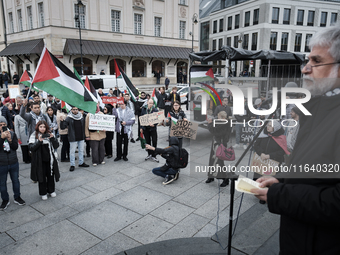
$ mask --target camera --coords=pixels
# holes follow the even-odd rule
[[[8,130],[8,127],[6,126],[2,126],[2,131],[4,132]]]
[[[42,138],[49,138],[50,136],[50,134],[48,133],[44,133],[46,134],[42,134]]]

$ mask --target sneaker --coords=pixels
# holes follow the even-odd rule
[[[118,161],[122,159],[117,157],[113,160],[116,161]]]
[[[166,175],[165,180],[163,183],[165,185],[169,184],[175,180],[172,176],[173,175]]]
[[[247,147],[247,145],[243,145],[243,149],[246,149]]]
[[[47,195],[43,195],[42,198],[42,200],[47,200],[48,199]]]
[[[103,165],[106,163],[104,161],[100,163]]]
[[[112,158],[112,155],[108,155],[107,157],[108,159]]]
[[[78,167],[88,167],[90,166],[85,163],[80,164],[82,165],[78,165]]]
[[[177,180],[179,176],[179,172],[177,172],[174,177],[174,180]]]
[[[234,148],[238,148],[239,146],[239,144],[236,144],[232,147]]]
[[[153,161],[154,161],[158,163],[159,163],[159,160],[155,157],[151,157]]]
[[[10,201],[8,200],[4,200],[1,205],[0,208],[0,210],[4,210],[7,209],[7,208],[10,203]]]
[[[140,139],[139,136],[136,140],[137,141],[141,140]]]
[[[97,164],[95,163],[93,163],[93,166],[97,166]]]
[[[152,156],[153,155],[149,155],[144,159],[146,160],[150,159]]]
[[[123,157],[124,162],[125,161],[128,161],[128,158],[127,157]]]
[[[25,201],[19,196],[19,197],[14,199],[14,203],[15,203],[21,206],[21,205],[25,205]]]
[[[70,172],[71,170],[71,172],[75,170],[75,166],[71,166],[69,170]]]
[[[54,196],[55,198],[57,194],[55,193],[57,192],[52,192],[54,193],[50,193],[50,196],[54,198]]]
[[[220,185],[220,187],[227,187],[225,186],[229,185],[229,180],[227,179],[228,180],[224,180]]]
[[[206,183],[210,183],[214,181],[214,178],[209,178],[204,182]]]
[[[133,143],[135,143],[135,140],[132,138],[130,141]]]

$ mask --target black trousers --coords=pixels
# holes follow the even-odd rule
[[[151,145],[151,139],[152,141],[152,146],[156,148],[157,146],[157,138],[158,138],[157,134],[157,130],[150,131],[150,129],[146,128],[147,129],[143,130],[143,133],[147,144]],[[155,157],[156,155],[155,151],[151,150],[147,150],[148,154],[148,155],[152,155],[152,157]]]
[[[114,136],[114,132],[106,131],[105,148],[105,154],[108,155],[112,155],[110,156],[114,155],[111,153],[113,153],[112,146],[112,141]]]
[[[85,140],[86,144],[86,155],[90,155],[90,149],[91,149],[90,145],[90,141],[89,140]]]
[[[142,115],[137,115],[138,117],[138,137],[140,137],[140,122],[139,117]]]
[[[117,133],[116,148],[117,158],[126,157],[128,153],[128,135],[124,133],[125,134]],[[122,145],[124,145],[123,151],[122,149]]]
[[[48,162],[42,162],[42,167],[46,177],[43,182],[39,182],[39,195],[41,195],[42,196],[47,194],[48,193],[53,193],[55,190],[55,185],[54,176],[54,172],[51,176],[51,172],[50,163]]]
[[[69,160],[70,144],[68,138],[68,134],[63,134],[65,135],[60,135],[61,141],[62,141],[61,156],[61,160],[64,160],[68,158]]]
[[[31,158],[30,153],[28,147],[28,145],[21,145],[22,154],[23,158],[23,160],[25,163],[29,163],[31,162]]]

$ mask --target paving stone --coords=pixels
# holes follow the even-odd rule
[[[132,165],[131,167],[127,168],[125,168],[119,169],[119,173],[121,173],[131,177],[135,177],[140,175],[144,173],[151,172],[147,169],[142,168],[137,165],[137,166]]]
[[[144,187],[139,186],[135,188],[122,193],[111,199],[111,201],[132,210],[140,214],[145,215],[150,212],[172,199],[172,197],[149,189]]]
[[[92,162],[89,169],[89,171],[102,176],[107,176],[116,175],[122,169],[128,169],[134,165],[129,162],[122,161],[114,162],[114,161],[110,159],[110,160],[105,159],[106,164],[104,165],[99,165],[96,167],[92,167]]]
[[[120,231],[122,233],[134,239],[141,243],[145,244],[153,242],[161,235],[172,227],[174,225],[169,223],[150,215],[148,215],[128,226],[124,229]]]
[[[109,188],[113,187],[117,184],[121,183],[131,178],[129,176],[118,173],[116,174],[109,176],[103,177],[94,181],[90,182],[85,185],[82,186],[85,187],[85,188],[89,186],[99,191],[103,191]]]
[[[118,205],[108,201],[106,201],[74,216],[68,219],[72,222],[96,236],[103,240],[107,238],[113,234],[137,220],[142,216]]]
[[[209,237],[213,236],[216,232],[216,225],[210,223],[206,225],[201,229],[201,230],[194,235],[194,237]]]
[[[4,233],[0,233],[0,249],[15,242],[8,234]]]
[[[176,224],[185,218],[195,210],[195,209],[192,208],[187,206],[173,201],[170,201],[155,210],[150,213],[152,215],[173,224]]]
[[[13,239],[17,241],[35,233],[41,230],[49,227],[61,221],[78,213],[77,211],[69,207],[64,207],[64,208],[52,213],[21,225],[14,229],[7,231],[7,232]]]
[[[38,255],[55,254],[75,255],[80,253],[97,244],[100,240],[87,232],[66,220],[63,221],[43,230],[36,233],[13,244],[7,246],[2,249],[2,254],[7,255],[30,254]]]
[[[130,178],[129,180],[119,184],[115,186],[115,187],[124,191],[135,188],[135,187],[140,185],[144,183],[149,181],[149,180],[157,178],[158,177],[148,171],[147,172],[139,175],[135,177]]]
[[[125,250],[127,250],[141,245],[142,244],[118,232],[91,248],[83,253],[81,254],[84,255],[100,255],[115,254]]]

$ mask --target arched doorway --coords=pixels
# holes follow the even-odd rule
[[[93,67],[92,62],[91,60],[87,58],[83,58],[83,67],[84,75],[92,75],[93,73]],[[73,65],[75,69],[76,69],[79,74],[81,74],[81,58],[76,58],[75,60],[74,58]]]
[[[17,61],[17,73],[19,76],[20,78],[23,73],[23,63],[19,58]]]
[[[161,74],[161,77],[164,77],[165,75],[165,63],[163,61],[157,60],[153,62],[152,63],[152,72],[153,74],[157,73],[158,70]]]
[[[187,83],[188,81],[188,64],[186,62],[180,61],[182,62],[178,62],[177,67],[177,83],[181,84],[183,83]]]
[[[126,73],[126,62],[124,60],[120,59],[115,59],[118,65],[122,68],[125,73]],[[110,60],[110,75],[115,75],[115,71],[114,60],[112,60],[114,59]]]
[[[132,63],[132,77],[146,77],[146,62],[142,60],[134,60]]]

